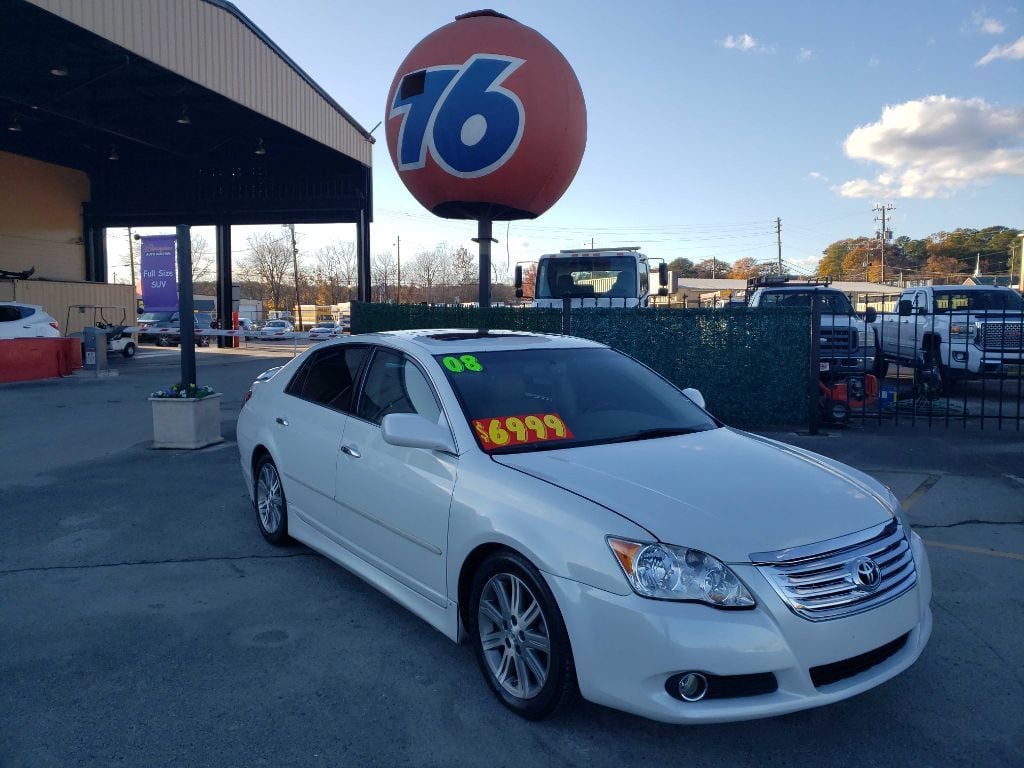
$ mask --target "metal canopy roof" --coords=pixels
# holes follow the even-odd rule
[[[209,0],[0,0],[0,149],[82,170],[90,176],[93,200],[86,206],[86,226],[359,222],[361,211],[369,221],[372,204],[370,161],[372,138],[229,2]]]

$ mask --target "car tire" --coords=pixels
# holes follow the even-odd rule
[[[126,358],[132,358],[136,353],[136,345],[132,342],[128,342],[122,350],[122,355]]]
[[[161,347],[166,347],[170,346],[170,342],[168,338],[162,335],[158,335],[156,338],[156,346]]]
[[[254,474],[254,507],[258,525],[263,536],[269,543],[278,546],[286,544],[289,539],[287,532],[287,504],[279,472],[274,462],[269,455],[264,455],[257,464]]]
[[[475,655],[486,682],[503,705],[527,720],[543,720],[574,703],[579,693],[574,661],[567,630],[553,595],[539,572],[528,560],[511,551],[502,551],[487,557],[474,574],[466,619],[466,624]]]

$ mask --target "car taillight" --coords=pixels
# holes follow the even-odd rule
[[[50,322],[49,325],[56,330],[60,330],[57,322]]]
[[[250,400],[253,394],[253,390],[251,388],[243,395],[242,402],[242,406],[244,409],[245,404]]]

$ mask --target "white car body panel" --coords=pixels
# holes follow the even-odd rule
[[[289,534],[367,581],[455,641],[465,639],[459,611],[465,564],[483,547],[505,546],[520,553],[538,568],[551,588],[569,632],[582,694],[589,700],[666,722],[720,722],[776,715],[838,701],[874,687],[914,663],[931,634],[931,582],[927,555],[918,536],[910,536],[918,583],[896,599],[856,615],[817,623],[794,614],[750,560],[751,553],[805,545],[859,531],[899,515],[898,504],[885,488],[867,476],[824,457],[726,428],[662,439],[492,456],[481,451],[440,366],[430,357],[453,347],[412,332],[364,335],[326,342],[373,344],[404,351],[419,362],[435,390],[455,441],[457,454],[385,445],[377,425],[300,400],[282,391],[314,347],[285,365],[269,380],[256,382],[240,415],[237,432],[243,474],[252,495],[254,452],[266,449],[278,464],[289,507]],[[751,610],[723,610],[700,604],[646,599],[634,593],[606,543],[607,536],[700,548],[728,562],[758,603]],[[721,675],[774,672],[779,688],[772,694],[686,703],[667,695],[666,677],[690,669]],[[907,645],[879,665],[837,683],[815,689],[807,669],[871,651],[907,633]],[[600,347],[595,343],[555,336],[528,336],[515,339],[467,339],[457,350],[472,353],[519,346]],[[356,450],[360,458],[341,452],[343,446]]]
[[[61,336],[60,332],[56,326],[56,320],[44,310],[42,306],[13,301],[0,301],[0,307],[7,307],[24,308],[33,311],[28,317],[0,322],[0,339],[29,338],[56,338]]]
[[[784,549],[869,528],[892,518],[892,513],[861,484],[810,459],[751,439],[726,428],[707,432],[654,440],[498,456],[497,461],[571,490],[630,517],[663,542],[699,549],[731,563],[748,562],[752,552]],[[811,495],[828,503],[805,504],[795,501]],[[722,486],[722,471],[730,473],[727,486]],[[744,467],[742,472],[728,472],[729,467]]]

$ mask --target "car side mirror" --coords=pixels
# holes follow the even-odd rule
[[[521,265],[516,265],[514,271],[514,286],[517,291],[517,296],[521,297],[522,293],[521,292],[524,284],[523,275],[523,270]]]
[[[456,454],[456,449],[449,430],[433,422],[418,414],[390,414],[384,417],[381,425],[383,441],[395,446],[436,450]]]
[[[873,307],[868,307],[865,312],[865,319],[867,323],[874,323],[877,318],[877,310]]]
[[[898,315],[903,316],[910,316],[913,312],[912,302],[908,299],[901,299],[898,303]]]
[[[659,286],[668,286],[668,266],[666,262],[662,261],[659,265],[658,271],[659,275]],[[660,293],[658,295],[666,295]]]
[[[702,409],[706,408],[706,403],[700,391],[695,388],[687,388],[683,390],[683,394],[685,395]]]

